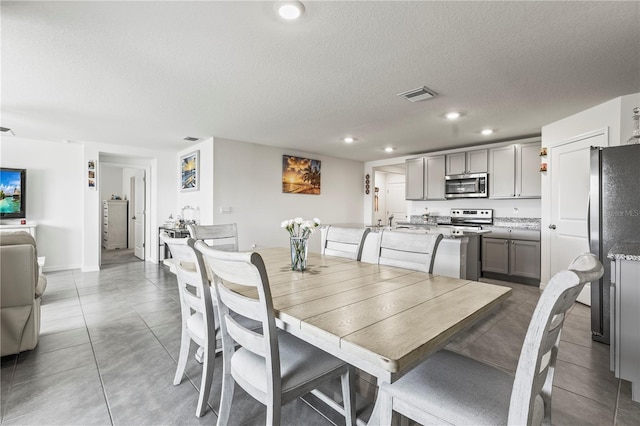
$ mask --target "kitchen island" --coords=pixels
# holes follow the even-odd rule
[[[427,226],[400,227],[391,229],[389,227],[369,226],[358,224],[336,224],[332,226],[359,228],[370,228],[371,232],[367,236],[364,243],[361,260],[363,262],[377,264],[380,250],[380,239],[382,231],[425,233],[441,233],[443,238],[439,245],[434,264],[433,273],[449,277],[476,280],[480,277],[480,235],[491,231],[473,231],[455,232],[451,228]],[[322,244],[324,245],[326,234],[326,227],[322,230]]]

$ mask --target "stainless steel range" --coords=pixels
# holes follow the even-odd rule
[[[471,227],[480,230],[482,225],[489,225],[493,224],[493,209],[450,209],[451,225],[458,227]]]

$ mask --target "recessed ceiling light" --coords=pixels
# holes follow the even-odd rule
[[[5,127],[0,127],[0,132],[3,133],[11,134],[11,135],[15,136],[15,134],[12,130],[12,129]]]
[[[294,20],[299,18],[305,9],[304,5],[298,1],[280,1],[276,3],[276,9],[280,17],[287,20]]]
[[[385,150],[384,148],[385,152],[390,153],[394,151],[396,149],[393,147],[389,147],[391,146],[385,148]]]
[[[344,137],[343,140],[345,143],[351,143],[355,141],[356,140],[352,137]]]
[[[190,142],[194,142],[199,140],[200,139],[196,137],[186,136],[188,137],[184,137],[183,140]]]
[[[453,111],[446,114],[445,117],[450,120],[454,120],[460,117],[461,115],[459,112]]]
[[[486,136],[491,135],[494,131],[491,129],[483,129],[481,132],[481,134]]]

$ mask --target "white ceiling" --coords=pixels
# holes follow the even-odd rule
[[[1,2],[1,125],[12,129],[18,137],[52,140],[90,141],[173,149],[188,147],[185,136],[226,138],[307,151],[313,153],[365,161],[539,134],[542,126],[621,95],[640,92],[640,2],[326,2],[305,1],[306,12],[298,23],[284,22],[275,16],[272,2]],[[425,85],[440,95],[433,99],[413,104],[395,95]],[[446,121],[442,114],[455,108],[465,115],[455,123]],[[478,134],[486,126],[497,130],[490,138]],[[358,140],[349,146],[339,140],[349,134]],[[398,148],[392,155],[382,152],[387,144]]]

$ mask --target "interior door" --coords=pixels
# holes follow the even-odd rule
[[[580,254],[589,251],[589,246],[587,226],[587,211],[590,186],[590,146],[607,146],[607,134],[598,132],[578,139],[571,140],[566,143],[550,149],[549,171],[551,187],[550,243],[550,276],[567,268],[572,260]],[[577,300],[590,306],[590,287],[588,282]]]
[[[134,212],[133,218],[132,216],[134,233],[134,255],[143,261],[145,258],[145,251],[144,249],[145,233],[145,180],[144,175],[131,177],[133,190],[131,194],[132,201],[132,205]]]
[[[407,221],[407,205],[405,197],[405,183],[388,183],[387,187],[388,195],[387,203],[388,217],[392,215],[394,216],[393,223],[394,224],[400,221]],[[388,221],[385,225],[389,225]]]

